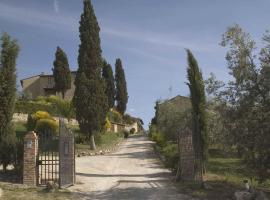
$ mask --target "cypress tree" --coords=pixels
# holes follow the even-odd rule
[[[70,72],[68,60],[66,55],[64,51],[59,47],[58,46],[55,55],[55,60],[53,64],[54,66],[53,70],[53,74],[55,82],[55,88],[56,92],[61,92],[63,100],[65,98],[65,94],[67,90],[71,88],[71,74]]]
[[[11,39],[11,37],[6,33],[4,33],[1,38],[2,44],[1,43],[0,66],[0,164],[3,164],[4,171],[6,171],[6,166],[13,160],[11,160],[14,155],[14,150],[15,146],[16,138],[15,132],[13,128],[12,119],[14,110],[16,94],[16,61],[19,51],[19,47],[16,41]]]
[[[205,162],[207,158],[207,135],[206,112],[206,101],[204,85],[204,81],[200,70],[197,62],[191,51],[187,49],[187,55],[188,65],[187,72],[188,84],[190,91],[190,97],[192,105],[193,130],[192,131],[193,145],[195,156],[195,162],[194,169],[195,175],[194,179],[199,182],[203,181],[202,175],[204,170]]]
[[[103,68],[102,75],[105,81],[106,85],[106,91],[105,89],[106,96],[107,94],[109,108],[113,108],[115,103],[115,86],[113,73],[112,68],[110,64],[105,61],[107,60],[103,60]]]
[[[102,60],[99,33],[100,29],[95,15],[93,7],[90,0],[84,0],[84,10],[81,16],[79,31],[80,31],[80,39],[81,43],[79,47],[78,65],[78,69],[75,81],[76,88],[73,100],[75,108],[76,116],[80,126],[81,131],[85,134],[90,138],[90,145],[91,149],[95,149],[95,145],[94,134],[96,134],[100,131],[103,126],[105,122],[106,114],[108,110],[108,101],[107,97],[105,93],[105,83],[102,78]]]
[[[127,88],[125,76],[124,69],[123,69],[121,60],[118,58],[117,60],[116,58],[115,69],[115,73],[116,89],[116,93],[117,109],[122,115],[125,113],[128,100],[128,97]]]

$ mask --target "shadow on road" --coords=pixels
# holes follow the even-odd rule
[[[150,178],[167,177],[167,178],[172,175],[171,174],[170,172],[165,172],[161,173],[147,174],[92,174],[80,173],[76,173],[76,175],[88,177],[105,177],[103,178],[110,177],[145,177]]]

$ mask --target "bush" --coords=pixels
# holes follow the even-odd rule
[[[124,138],[128,138],[129,136],[129,132],[127,131],[122,132],[124,133]]]
[[[117,111],[113,109],[111,109],[108,113],[107,115],[108,119],[112,122],[122,123],[123,119],[121,114]]]
[[[35,131],[40,132],[42,132],[49,129],[50,130],[55,134],[58,132],[58,128],[59,126],[57,121],[53,119],[49,119],[50,118],[46,119],[42,119],[38,120],[36,124]]]
[[[159,146],[163,147],[166,143],[166,139],[163,133],[159,131],[155,131],[157,132],[154,132],[150,135],[152,135],[152,140],[156,142],[158,146]]]
[[[135,128],[133,128],[130,130],[130,134],[134,134],[135,132]]]
[[[108,117],[106,117],[104,128],[105,131],[107,131],[111,129],[111,122],[110,122]]]
[[[162,150],[162,154],[163,154],[166,160],[165,165],[173,171],[176,171],[177,170],[179,157],[177,145],[175,144],[166,144]]]
[[[56,108],[53,104],[45,102],[46,101],[33,101],[21,100],[17,100],[15,104],[15,112],[18,113],[34,113],[40,110],[41,110],[45,111],[54,115],[57,115],[58,112]]]
[[[51,116],[48,112],[42,111],[37,111],[36,113],[29,115],[28,116],[27,127],[28,131],[32,131],[33,130],[39,132],[41,132],[48,129],[52,130],[55,135],[58,131],[58,128],[59,126],[57,121],[52,117]]]

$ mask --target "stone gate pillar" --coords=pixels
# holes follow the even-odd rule
[[[193,146],[192,139],[192,134],[191,130],[187,128],[181,135],[180,140],[180,155],[181,173],[181,179],[184,181],[193,181],[194,179],[194,162],[195,162]]]
[[[38,173],[37,168],[37,164],[38,144],[38,138],[35,132],[32,131],[32,132],[27,133],[24,139],[24,147],[23,174],[23,184],[25,184],[31,186],[36,186],[37,184],[37,179]]]

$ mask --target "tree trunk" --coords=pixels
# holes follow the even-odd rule
[[[3,172],[6,173],[7,171],[7,164],[5,163],[3,163]]]
[[[63,91],[61,92],[62,96],[63,101],[65,97],[65,92]]]
[[[181,178],[181,158],[180,143],[180,134],[179,132],[177,140],[178,144],[178,155],[179,153],[178,167],[176,177],[176,181],[179,181]]]
[[[91,150],[95,150],[96,148],[95,142],[94,135],[91,135],[90,138],[90,148]]]

